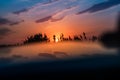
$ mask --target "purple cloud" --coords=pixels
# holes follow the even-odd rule
[[[0,18],[0,25],[2,25],[6,24],[11,23],[10,21],[4,18]]]
[[[26,12],[30,10],[28,9],[24,9],[14,12],[13,13],[18,15],[24,12]]]
[[[2,38],[13,31],[9,30],[11,29],[5,28],[1,28],[0,31],[0,38]]]
[[[49,21],[52,17],[53,16],[49,16],[38,20],[36,20],[36,23],[39,23]]]
[[[18,21],[16,22],[12,22],[8,25],[12,26],[17,25],[25,21],[23,20],[19,21],[18,23]]]
[[[51,22],[54,22],[59,21],[65,18],[63,17],[57,19],[51,18]]]
[[[96,4],[89,8],[83,11],[77,13],[77,14],[81,14],[86,12],[90,12],[91,13],[103,10],[107,9],[120,4],[120,0],[108,0],[108,1],[97,4]]]

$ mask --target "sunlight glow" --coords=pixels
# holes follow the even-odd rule
[[[58,42],[59,41],[57,37],[55,41],[56,42]]]
[[[59,40],[60,39],[56,38],[55,42],[59,42]]]

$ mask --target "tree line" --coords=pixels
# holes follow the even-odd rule
[[[59,40],[56,35],[53,35],[53,41],[56,42],[57,38],[59,42],[60,41],[97,41],[98,39],[98,37],[94,36],[94,35],[90,38],[87,37],[85,32],[83,32],[82,35],[76,36],[78,35],[73,36],[73,39],[71,36],[65,37],[64,36],[63,32],[62,34],[61,32]],[[36,34],[32,36],[27,37],[24,41],[23,43],[25,44],[39,42],[50,42],[50,40],[46,34],[38,33],[40,34]]]

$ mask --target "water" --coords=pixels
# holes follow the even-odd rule
[[[34,60],[51,60],[62,59],[66,59],[78,57],[83,57],[97,55],[115,55],[117,54],[117,50],[115,49],[108,49],[102,46],[100,43],[96,42],[95,43],[91,42],[62,42],[54,43],[50,42],[52,43],[39,43],[28,45],[16,47],[2,48],[0,50],[0,62],[4,63],[7,62],[7,63],[14,62],[18,62],[18,61],[22,62]]]

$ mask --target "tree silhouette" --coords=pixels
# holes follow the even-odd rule
[[[97,40],[98,38],[97,37],[93,35],[92,38],[92,40],[93,42]]]
[[[86,34],[87,33],[83,32],[84,39],[87,40]]]
[[[53,39],[55,43],[56,40],[56,35],[53,35]]]
[[[72,39],[70,35],[69,38],[70,42]]]
[[[43,34],[39,33],[40,34],[36,34],[32,36],[28,37],[27,38],[24,42],[24,44],[32,43],[39,42],[44,42],[49,40],[46,34],[45,33],[43,37]]]
[[[76,41],[77,40],[81,40],[78,36],[74,36],[74,40]]]
[[[119,13],[117,26],[117,31],[115,32],[108,32],[102,35],[100,41],[107,47],[113,47],[120,48],[120,42],[119,44],[120,38],[120,15]]]
[[[82,34],[81,36],[80,34],[80,39],[83,40]]]
[[[64,40],[64,35],[65,34],[61,33],[60,38],[61,42],[62,41]]]
[[[48,38],[46,34],[44,34],[44,36],[43,40],[48,40]]]

